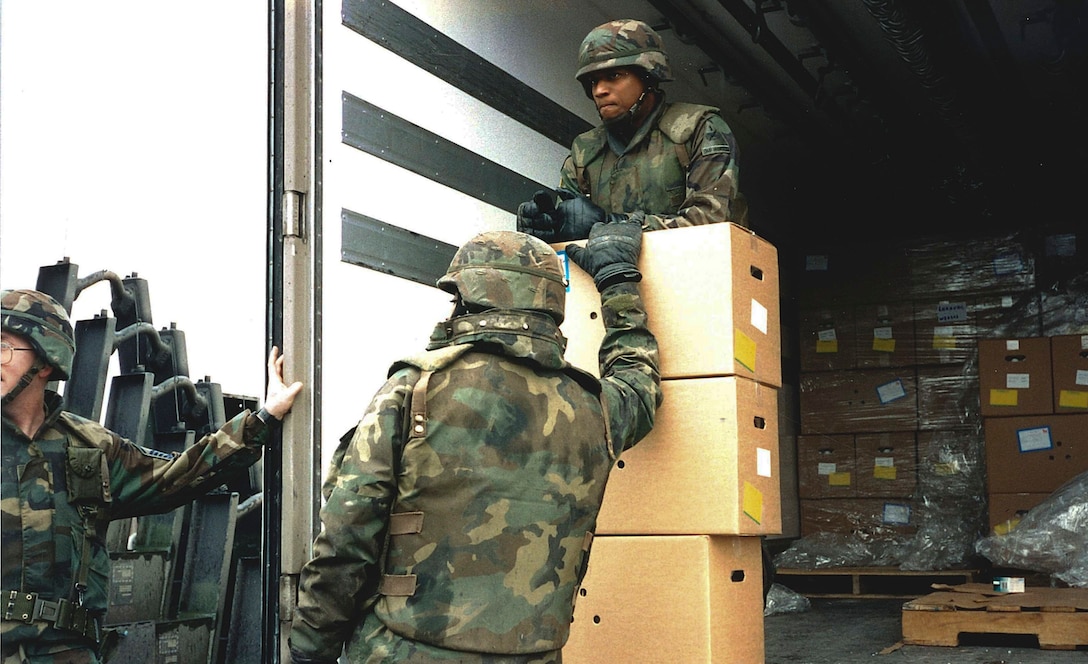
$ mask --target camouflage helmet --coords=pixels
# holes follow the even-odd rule
[[[618,67],[633,67],[643,69],[649,77],[657,82],[673,80],[668,58],[662,39],[647,23],[632,19],[610,21],[595,28],[584,39],[579,49],[576,79],[586,85],[583,77],[594,71]]]
[[[517,231],[491,231],[479,234],[461,247],[455,254],[445,275],[436,282],[438,287],[453,294],[459,294],[463,303],[485,308],[533,310],[548,314],[559,324],[564,318],[566,282],[558,255],[548,244],[538,238]]]
[[[0,328],[27,337],[35,349],[40,359],[55,368],[56,379],[67,380],[71,372],[75,348],[73,329],[65,308],[51,296],[34,290],[2,290],[0,294]]]

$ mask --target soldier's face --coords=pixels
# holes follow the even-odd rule
[[[37,356],[35,352],[21,349],[32,348],[30,340],[21,335],[2,330],[0,334],[0,341],[13,347],[10,360],[0,366],[0,396],[6,395],[34,363]]]
[[[626,67],[620,67],[593,72],[587,75],[592,96],[602,120],[607,121],[620,117],[632,107],[645,90],[645,84],[635,71]]]

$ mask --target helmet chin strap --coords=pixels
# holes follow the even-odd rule
[[[5,406],[12,402],[22,391],[26,389],[45,365],[39,360],[34,363],[11,390],[0,399],[0,404]]]

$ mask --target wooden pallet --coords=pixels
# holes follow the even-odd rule
[[[904,604],[902,612],[903,643],[910,645],[958,646],[960,634],[1011,634],[1036,636],[1041,649],[1072,650],[1088,645],[1088,588],[1029,588],[1023,593],[994,594],[990,585],[974,583],[947,587]]]
[[[839,567],[814,569],[780,568],[775,571],[776,581],[796,592],[810,598],[864,598],[868,599],[915,598],[931,592],[933,584],[952,584],[969,583],[974,580],[975,570],[907,571],[894,567]]]

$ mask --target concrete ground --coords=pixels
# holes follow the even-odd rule
[[[1064,651],[1039,649],[1033,637],[1001,635],[978,635],[962,636],[957,647],[906,646],[895,647],[902,639],[901,606],[908,600],[866,599],[812,599],[810,611],[774,615],[765,617],[765,664],[1088,664],[1088,650]]]

